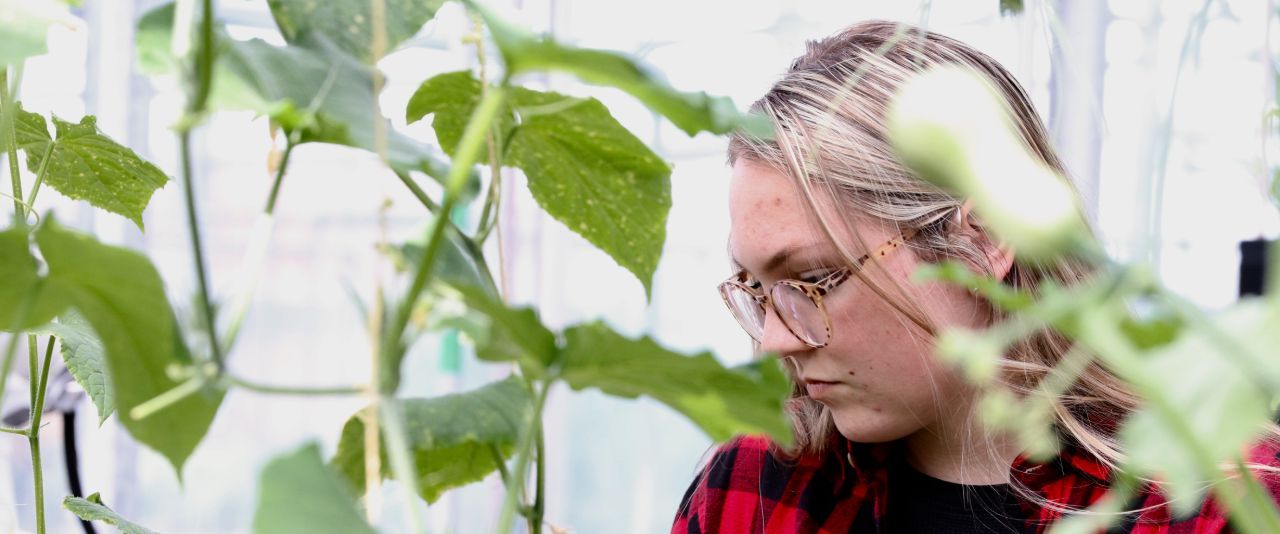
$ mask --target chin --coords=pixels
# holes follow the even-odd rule
[[[906,437],[916,430],[887,419],[883,413],[860,408],[846,408],[838,410],[832,410],[833,420],[836,427],[840,434],[851,441],[859,443],[881,443],[894,441]]]

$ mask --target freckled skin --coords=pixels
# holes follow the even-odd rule
[[[761,349],[784,356],[799,377],[840,383],[827,389],[820,401],[831,409],[837,429],[847,438],[860,442],[936,439],[966,423],[957,413],[967,413],[973,393],[960,376],[935,358],[928,334],[905,318],[854,276],[823,299],[832,322],[832,341],[818,350],[804,344],[787,330],[771,307],[767,312]],[[779,279],[818,268],[836,268],[840,257],[834,246],[827,242],[817,220],[803,208],[803,197],[784,174],[742,158],[733,166],[730,190],[731,250],[735,258],[768,289]],[[883,260],[889,274],[903,282],[939,326],[954,325],[977,326],[987,320],[986,313],[964,290],[940,283],[912,284],[908,277],[921,262],[909,247],[900,247]],[[859,239],[837,227],[837,236],[858,256],[898,235],[891,225],[854,213]],[[792,263],[790,272],[761,272],[764,262],[775,252],[795,243],[823,252],[803,256],[833,262],[819,265]],[[868,274],[890,288],[884,273],[868,264]],[[818,207],[836,221],[834,207],[825,203]]]

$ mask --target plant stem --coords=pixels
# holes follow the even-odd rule
[[[550,388],[550,382],[543,384],[534,384],[530,387],[537,388],[533,410],[530,414],[530,421],[522,438],[517,457],[517,463],[507,490],[497,532],[504,534],[510,532],[512,524],[518,505],[518,496],[523,493],[531,456],[537,440],[536,436],[541,433],[541,421],[543,408]]]
[[[26,203],[27,209],[34,210],[34,203],[45,176],[48,165],[51,158],[53,149],[55,144],[50,142],[45,151],[44,156],[38,169],[30,194]]]
[[[394,172],[420,203],[433,213],[438,213],[440,208],[416,183],[407,172],[396,170]]]
[[[297,143],[293,136],[287,136],[285,149],[276,170],[271,190],[263,212],[255,221],[237,279],[237,288],[231,305],[226,330],[222,333],[220,347],[224,352],[229,353],[238,337],[241,327],[251,305],[258,280],[261,275],[274,225],[274,209],[291,154]]]
[[[290,157],[291,153],[295,146],[291,136],[286,137],[286,145],[281,160],[278,165],[271,190],[264,211],[268,215],[273,215],[279,192],[286,170]]]
[[[1280,240],[1274,240],[1268,244],[1268,270],[1264,288],[1266,292],[1266,297],[1270,302],[1273,316],[1280,315]],[[1280,201],[1280,197],[1276,200]]]
[[[37,280],[35,287],[26,295],[10,329],[11,334],[3,356],[3,361],[0,365],[0,405],[2,405],[7,383],[6,378],[10,372],[16,350],[17,342],[20,336],[18,333],[26,321],[36,298],[42,287],[44,278]]]
[[[381,383],[381,347],[384,342],[380,335],[383,331],[386,309],[380,277],[375,273],[375,300],[368,321],[368,327],[371,334],[370,382],[366,391],[369,402],[365,412],[363,439],[364,443],[365,501],[367,519],[371,525],[377,526],[381,505],[380,485],[382,479],[380,431],[380,416],[378,404],[382,400],[378,390]]]
[[[226,369],[215,325],[216,319],[213,313],[202,247],[194,194],[191,148],[191,131],[204,115],[212,86],[213,66],[217,51],[214,45],[214,8],[212,0],[200,0],[200,11],[196,31],[196,48],[189,54],[193,61],[194,78],[188,77],[185,81],[189,83],[185,113],[177,126],[180,149],[180,164],[187,215],[187,221],[199,293],[199,305],[211,352],[211,358],[220,374]],[[190,381],[174,390],[181,390],[189,394],[194,392],[191,388],[199,389],[200,385],[198,376],[194,384]],[[157,401],[172,391],[148,401],[144,406]],[[143,405],[134,408],[135,413]]]
[[[18,435],[24,436],[28,436],[29,432],[29,429],[25,429],[6,427],[0,427],[0,432]]]
[[[37,387],[36,381],[39,370],[38,361],[38,341],[35,334],[27,334],[28,359],[29,377],[29,418],[33,420],[37,394]]]
[[[29,436],[28,440],[32,461],[34,484],[36,527],[37,534],[45,534],[45,528],[43,486],[42,463],[38,438]]]
[[[32,466],[34,482],[36,523],[37,534],[44,534],[45,530],[44,503],[44,492],[42,464],[40,453],[39,435],[49,371],[55,340],[54,336],[50,336],[47,342],[43,363],[39,368],[39,377],[37,382],[35,366],[29,373],[29,379],[33,400],[31,411],[30,424],[28,430],[28,440],[32,458]]]
[[[224,373],[222,379],[226,385],[260,393],[271,394],[307,396],[331,396],[360,394],[366,391],[367,387],[361,386],[306,387],[277,386],[258,383]]]
[[[497,470],[504,485],[505,486],[510,484],[510,476],[503,457],[499,448],[495,445],[491,443],[488,447]]]
[[[196,76],[192,98],[188,103],[188,115],[203,115],[212,88],[213,68],[216,57],[217,49],[214,45],[214,6],[212,0],[201,0],[201,16],[198,28],[198,46],[195,52],[195,66]]]
[[[196,375],[171,389],[133,407],[128,415],[135,420],[145,419],[151,415],[183,400],[189,396],[201,390],[205,377]]]
[[[11,180],[16,224],[25,225],[27,213],[29,209],[22,204],[21,200],[23,196],[20,171],[17,158],[17,142],[15,125],[17,104],[15,100],[16,92],[11,92],[7,73],[0,67],[0,107],[3,111],[4,126],[9,141],[4,148],[7,154]],[[16,65],[14,69],[14,79],[17,80],[21,75],[21,65]]]
[[[386,331],[387,339],[382,343],[384,353],[397,347],[409,320],[415,302],[432,277],[444,230],[450,223],[449,216],[465,183],[483,145],[485,134],[505,98],[505,88],[496,87],[487,93],[473,113],[460,141],[446,183],[446,188],[440,210],[436,212],[423,255],[410,289],[397,307],[393,322]]]
[[[217,366],[219,373],[226,370],[215,325],[215,319],[211,303],[204,258],[202,247],[194,194],[193,174],[191,166],[190,132],[185,130],[180,133],[180,146],[181,168],[187,212],[187,220],[199,292],[199,304],[211,352],[212,360]]]
[[[423,522],[416,504],[418,480],[413,457],[409,447],[405,420],[398,401],[394,396],[384,394],[379,404],[382,414],[384,437],[392,470],[406,495],[406,502],[414,532],[424,532]]]
[[[537,415],[536,447],[536,490],[532,513],[530,517],[531,533],[540,532],[545,510],[545,433],[541,421],[541,409]]]

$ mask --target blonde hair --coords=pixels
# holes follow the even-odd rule
[[[741,132],[730,137],[728,156],[730,166],[742,159],[768,166],[791,178],[806,200],[806,209],[817,218],[827,237],[850,264],[858,255],[834,236],[837,223],[857,237],[851,213],[864,213],[904,230],[913,229],[919,233],[908,244],[924,260],[954,258],[991,272],[987,251],[992,243],[973,233],[953,231],[964,202],[912,174],[895,155],[885,136],[886,109],[895,90],[914,73],[936,64],[960,64],[988,78],[1007,102],[1018,132],[1027,147],[1048,166],[1067,176],[1027,95],[1009,72],[988,56],[954,39],[899,23],[871,21],[856,24],[828,38],[808,43],[807,50],[751,109],[769,118],[775,126],[775,140],[764,140]],[[1053,422],[1060,433],[1114,469],[1124,457],[1115,435],[1115,424],[1136,408],[1139,400],[1125,383],[1097,363],[1091,363],[1069,389],[1052,400]],[[1017,342],[1006,352],[999,384],[1020,396],[1031,395],[1073,347],[1071,341],[1047,327]],[[825,453],[841,439],[828,409],[805,394],[803,385],[796,381],[790,404],[795,435],[794,446],[784,456]],[[1034,294],[1044,281],[1069,288],[1088,278],[1094,272],[1088,263],[1065,255],[1052,261],[1033,263],[1016,261],[1002,280],[1007,286]],[[903,316],[933,335],[937,328],[900,283],[877,284],[858,271],[863,282]],[[834,222],[816,208],[820,196],[841,207]],[[1004,315],[992,306],[993,321],[1003,321]]]

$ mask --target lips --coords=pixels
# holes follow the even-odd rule
[[[803,379],[808,395],[813,398],[818,399],[828,393],[831,389],[839,384],[838,382],[818,380],[806,378]]]

